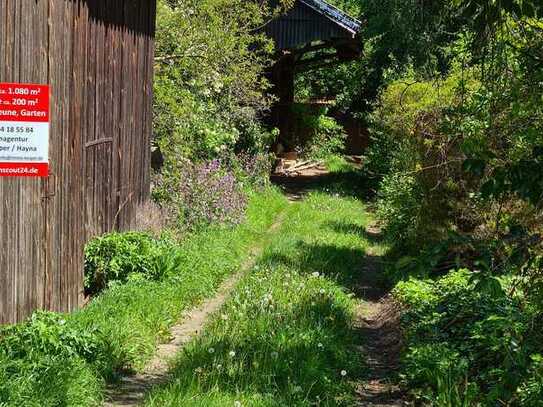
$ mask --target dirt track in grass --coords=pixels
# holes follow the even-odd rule
[[[170,342],[158,346],[156,354],[143,371],[136,374],[123,376],[118,383],[107,387],[104,407],[125,407],[138,406],[142,404],[147,394],[153,387],[167,382],[170,377],[169,373],[171,360],[181,351],[186,344],[199,335],[211,316],[218,311],[226,302],[245,272],[252,268],[263,250],[262,243],[252,249],[249,257],[242,266],[239,272],[229,278],[221,284],[214,297],[205,300],[196,308],[186,312],[181,318],[181,322],[170,329]],[[283,219],[281,214],[276,221],[267,232],[271,233],[280,227]]]
[[[401,391],[395,380],[401,346],[401,338],[399,317],[400,313],[398,307],[387,292],[380,287],[380,274],[382,270],[382,265],[378,256],[368,253],[363,271],[356,294],[363,301],[357,312],[356,328],[362,339],[360,350],[364,356],[368,369],[368,377],[357,385],[358,406],[389,407],[404,406],[408,404],[403,400]],[[377,228],[372,230],[368,230],[369,235],[373,232],[378,233]]]
[[[358,276],[354,284],[349,289],[354,293],[360,304],[357,310],[354,331],[357,336],[358,349],[365,362],[366,374],[356,382],[356,403],[353,407],[363,406],[372,407],[396,407],[409,405],[404,399],[399,387],[395,381],[401,343],[401,336],[399,326],[399,310],[381,285],[382,261],[379,228],[370,226],[365,231],[361,231],[372,244],[367,249],[362,269],[354,274]],[[248,270],[252,268],[262,251],[262,244],[252,250],[251,254],[239,272],[223,283],[214,297],[205,301],[197,308],[184,315],[181,323],[171,329],[171,342],[159,346],[156,354],[142,373],[125,377],[115,386],[108,389],[105,406],[135,406],[143,403],[149,391],[156,386],[167,383],[170,379],[170,361],[183,349],[185,345],[199,335],[212,315],[219,311],[226,302],[242,276]],[[291,202],[303,200],[305,195],[316,189],[327,188],[331,175],[325,172],[319,171],[285,179],[275,178],[274,182],[282,187]],[[281,216],[269,231],[277,230],[283,221]]]
[[[364,265],[357,286],[353,287],[360,304],[357,310],[355,327],[360,339],[359,351],[363,355],[367,365],[368,371],[367,377],[356,385],[357,398],[357,407],[396,407],[409,405],[397,383],[396,376],[401,348],[400,311],[388,292],[382,286],[381,274],[383,265],[380,254],[369,249],[366,255]],[[334,176],[327,171],[317,170],[310,170],[295,177],[285,177],[277,176],[273,178],[274,183],[280,186],[291,202],[295,202],[301,200],[314,189],[322,189]],[[371,226],[366,229],[365,233],[375,244],[381,240],[381,230],[376,226]]]

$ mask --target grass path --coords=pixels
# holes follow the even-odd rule
[[[402,401],[390,379],[395,356],[382,348],[393,349],[398,341],[394,331],[393,310],[381,299],[383,292],[379,287],[379,258],[386,249],[371,232],[372,218],[360,200],[327,179],[328,185],[310,193],[304,200],[295,202],[286,210],[285,219],[250,271],[244,275],[228,300],[209,320],[203,332],[183,347],[171,365],[167,382],[155,385],[145,400],[146,406],[253,407],[290,406],[400,406]]]
[[[245,272],[251,269],[262,252],[267,239],[253,247],[248,258],[240,268],[240,271],[223,282],[214,296],[205,300],[197,307],[184,313],[180,323],[170,328],[170,341],[158,346],[156,353],[141,372],[128,376],[124,376],[114,385],[109,386],[106,393],[106,401],[104,406],[109,407],[117,406],[121,407],[138,406],[143,402],[147,393],[154,387],[164,383],[169,379],[169,366],[172,359],[188,343],[200,333],[211,315],[218,311],[225,303]],[[273,235],[280,225],[283,218],[281,213],[268,231],[268,235]]]

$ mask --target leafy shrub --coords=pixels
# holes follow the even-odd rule
[[[271,9],[265,4],[242,0],[159,0],[157,11],[157,52],[154,88],[154,142],[164,156],[164,167],[161,173],[167,183],[172,184],[179,181],[180,173],[184,171],[184,160],[201,161],[210,161],[217,158],[223,159],[240,151],[259,153],[265,152],[273,137],[260,122],[261,115],[270,109],[271,99],[267,95],[268,83],[263,74],[273,50],[272,43],[261,34],[258,28],[270,18]]]
[[[100,365],[98,350],[101,342],[99,335],[94,331],[76,329],[70,325],[65,317],[57,314],[42,312],[37,312],[25,323],[15,326],[0,329],[0,405],[51,406],[63,405],[70,406],[98,405],[103,384],[92,365]]]
[[[411,242],[418,236],[420,236],[420,229],[429,221],[423,216],[422,197],[422,192],[415,177],[411,175],[394,173],[384,177],[378,193],[378,202],[377,215],[383,224],[383,231],[388,238],[399,246],[405,245]]]
[[[532,364],[530,368],[530,373],[528,377],[518,390],[521,405],[527,407],[539,407],[543,406],[543,356],[540,354],[535,354],[531,356]]]
[[[258,190],[261,190],[270,185],[270,176],[272,169],[273,159],[271,155],[261,154],[250,154],[245,152],[238,155],[234,163],[234,170],[236,173],[236,177],[241,180],[241,182],[250,186]],[[238,171],[236,171],[236,163],[240,167]]]
[[[466,386],[469,362],[456,351],[452,350],[445,344],[427,344],[425,345],[411,347],[404,358],[404,368],[407,373],[406,378],[415,389],[414,395],[425,402],[435,406],[462,407],[468,407],[473,406],[472,401],[477,388],[471,384]],[[430,389],[435,389],[435,394],[432,393]]]
[[[413,391],[413,395],[430,404],[451,406],[464,405],[495,405],[499,400],[518,405],[518,396],[530,401],[540,390],[541,379],[537,355],[541,350],[541,335],[532,313],[523,308],[518,298],[509,296],[504,292],[498,293],[489,285],[481,285],[474,274],[466,270],[458,270],[436,280],[412,280],[397,284],[393,294],[405,307],[402,316],[402,324],[405,330],[406,350],[404,355],[402,372],[408,386]]]
[[[77,331],[67,324],[66,318],[58,314],[47,312],[36,312],[28,321],[22,324],[4,328],[0,328],[0,352],[13,359],[26,357],[33,358],[33,354],[40,355],[44,354],[70,357],[80,356],[91,362],[96,349],[97,338],[94,332]]]
[[[418,81],[409,77],[391,83],[382,93],[377,110],[372,114],[370,122],[370,133],[373,141],[367,154],[366,170],[381,179],[378,201],[378,216],[389,239],[399,249],[406,249],[415,253],[429,244],[435,243],[447,237],[451,218],[460,218],[459,213],[465,210],[464,198],[468,195],[463,188],[459,160],[462,155],[456,137],[450,136],[443,126],[448,111],[459,99],[456,93],[462,80],[460,74],[454,72],[448,77],[439,81]]]
[[[326,115],[326,110],[317,115],[305,117],[306,125],[311,129],[313,133],[308,145],[305,148],[304,154],[309,158],[317,160],[322,160],[334,155],[342,154],[345,149],[345,143],[347,136],[342,126],[333,118]]]
[[[125,233],[111,233],[93,240],[85,246],[85,289],[87,294],[92,295],[97,293],[107,287],[110,282],[126,282],[130,276],[137,274],[149,279],[158,279],[163,277],[171,267],[166,262],[173,257],[175,251],[172,242],[160,240],[142,232],[129,232]]]

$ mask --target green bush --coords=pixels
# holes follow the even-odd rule
[[[140,232],[128,232],[126,233],[111,233],[93,240],[85,246],[85,289],[87,294],[93,295],[107,287],[110,282],[125,282],[136,273],[145,278],[156,280],[162,278],[169,268],[165,261],[172,258],[175,253],[174,243],[157,239],[148,234]]]
[[[443,161],[453,160],[459,149],[452,143],[442,131],[439,123],[445,115],[446,108],[455,103],[455,91],[459,85],[460,77],[455,73],[449,77],[439,82],[419,81],[409,77],[391,83],[382,93],[378,108],[372,115],[370,121],[370,131],[372,142],[367,153],[366,171],[381,178],[378,195],[378,217],[388,238],[399,249],[406,249],[415,252],[431,242],[435,242],[445,237],[449,219],[455,210],[455,202],[446,198],[457,193],[454,175],[458,172],[453,165],[444,165],[447,171],[443,172]],[[440,152],[445,149],[448,155],[444,157]]]
[[[347,136],[343,127],[333,118],[327,115],[325,110],[317,115],[309,115],[304,117],[305,125],[311,130],[312,134],[308,143],[305,147],[304,155],[311,159],[318,160],[324,160],[331,156],[342,154],[345,149],[345,143]]]
[[[428,222],[423,213],[422,190],[415,177],[411,175],[397,173],[393,173],[384,177],[378,192],[378,199],[377,216],[384,224],[383,230],[386,236],[400,247],[408,244],[412,242],[420,235],[421,230]]]
[[[164,156],[163,176],[180,179],[178,164],[184,159],[195,161],[223,158],[239,151],[264,152],[271,140],[271,135],[258,120],[261,114],[269,109],[271,100],[266,94],[269,85],[262,74],[268,65],[273,46],[257,29],[268,19],[271,11],[267,6],[243,0],[159,0],[157,9],[156,62],[154,89],[154,124],[155,143]]]
[[[94,331],[76,329],[68,323],[66,318],[57,314],[40,312],[33,315],[29,321],[19,325],[0,329],[0,405],[41,407],[46,406],[96,406],[100,404],[103,381],[96,373],[94,366],[99,364],[100,337]]]
[[[478,275],[466,270],[458,270],[436,280],[411,280],[397,285],[393,292],[395,298],[403,304],[402,323],[405,334],[405,349],[402,366],[402,375],[413,396],[431,405],[444,406],[496,405],[500,400],[513,405],[531,405],[541,390],[541,363],[537,354],[541,352],[541,342],[540,321],[537,317],[537,312],[524,309],[519,299],[496,291],[489,284],[481,285]],[[526,404],[520,403],[519,399],[526,400]]]

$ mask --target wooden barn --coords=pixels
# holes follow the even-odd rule
[[[83,298],[83,247],[90,237],[112,230],[131,228],[138,206],[148,199],[150,180],[150,143],[152,120],[152,88],[156,0],[0,0],[0,84],[28,84],[49,86],[49,121],[48,172],[45,177],[0,177],[0,324],[21,321],[37,308],[67,312],[81,306]]]
[[[277,50],[276,61],[270,74],[270,78],[274,86],[274,92],[279,101],[274,107],[271,120],[273,126],[278,127],[281,133],[279,143],[288,149],[293,147],[291,139],[297,139],[304,130],[300,128],[298,119],[291,109],[295,102],[294,87],[295,77],[297,73],[308,71],[325,66],[330,66],[356,58],[362,54],[362,41],[360,34],[363,23],[323,0],[296,0],[293,6],[284,14],[274,19],[265,26],[264,31],[269,38],[273,39]],[[348,118],[345,123],[350,136],[349,144],[358,143],[363,136],[360,127]],[[314,105],[307,106],[311,111],[319,108],[319,102]]]
[[[274,40],[278,55],[273,74],[273,80],[282,103],[291,103],[294,98],[293,90],[295,73],[329,64],[333,64],[355,58],[360,55],[362,44],[359,34],[362,26],[359,21],[323,0],[297,0],[287,13],[271,21],[264,29],[267,36]]]

